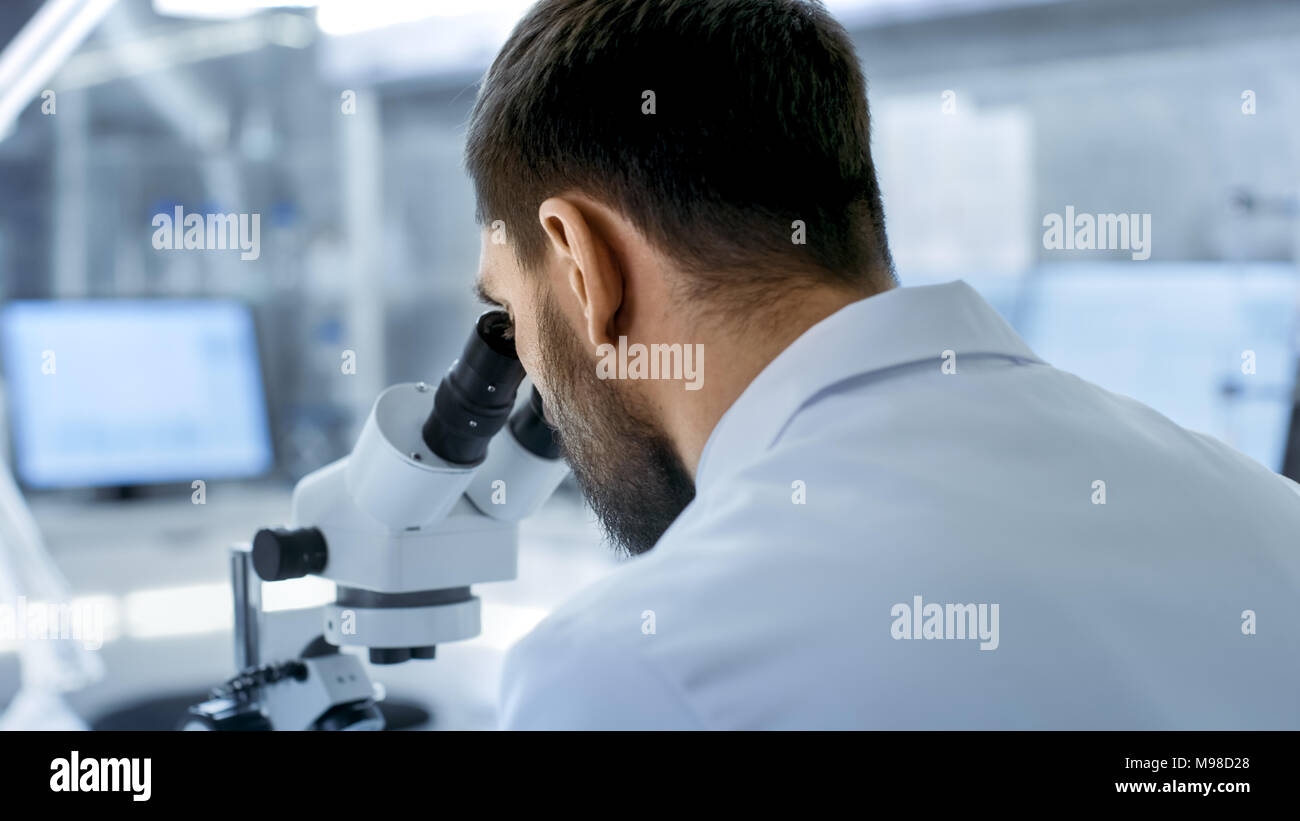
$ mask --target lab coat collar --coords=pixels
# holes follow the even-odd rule
[[[796,412],[818,393],[844,380],[897,366],[933,360],[937,369],[946,349],[956,353],[957,361],[974,354],[991,355],[1044,364],[1002,318],[966,281],[958,280],[944,284],[895,288],[848,305],[807,330],[765,367],[720,419],[702,451],[695,482],[698,493],[744,466],[755,456],[770,447]]]

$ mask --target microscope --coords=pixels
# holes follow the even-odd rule
[[[434,390],[424,382],[392,385],[377,398],[351,454],[303,477],[293,489],[289,526],[259,530],[251,542],[231,548],[231,576],[234,595],[237,675],[211,693],[209,700],[191,707],[178,728],[190,730],[383,730],[377,690],[357,653],[364,648],[372,665],[434,659],[438,644],[474,638],[481,630],[480,599],[472,593],[471,585],[516,578],[519,521],[537,510],[569,471],[535,388],[516,411],[516,395],[524,377],[504,311],[489,311],[480,316],[465,348]],[[283,611],[262,609],[262,585],[312,575],[335,582],[335,599],[322,607]],[[286,656],[274,646],[294,648]]]

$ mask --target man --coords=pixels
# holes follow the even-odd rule
[[[519,356],[542,394],[582,489],[613,541],[635,557],[546,619],[508,655],[500,698],[504,728],[1252,728],[1300,726],[1300,548],[1300,499],[1290,483],[1224,445],[1042,362],[966,284],[896,288],[869,144],[865,83],[847,35],[818,4],[804,0],[542,0],[519,24],[487,75],[471,119],[466,153],[484,227],[479,291],[511,313]]]

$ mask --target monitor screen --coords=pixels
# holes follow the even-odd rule
[[[235,301],[191,300],[15,301],[0,309],[0,337],[15,474],[31,488],[104,487],[257,476],[272,467],[273,455],[254,325],[248,309]]]

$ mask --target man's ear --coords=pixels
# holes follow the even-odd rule
[[[539,205],[539,220],[560,263],[560,268],[583,314],[588,339],[593,347],[608,343],[613,344],[617,337],[615,316],[622,305],[624,294],[623,274],[616,261],[608,238],[604,236],[601,223],[588,217],[574,200],[563,197],[551,197]],[[562,283],[552,283],[558,288]]]

